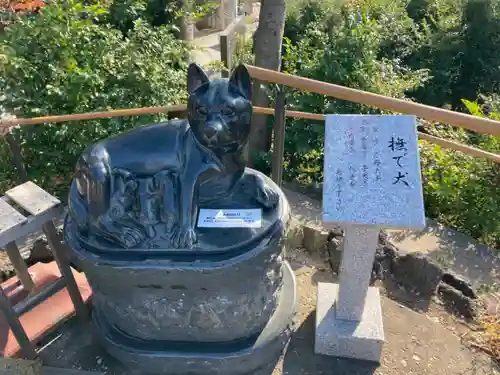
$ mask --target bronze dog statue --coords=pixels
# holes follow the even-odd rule
[[[76,173],[69,196],[69,212],[81,232],[94,234],[125,248],[132,248],[157,235],[169,237],[172,248],[191,248],[196,241],[195,226],[199,189],[201,184],[209,195],[229,194],[239,181],[245,177],[246,160],[244,156],[244,149],[247,143],[252,119],[251,80],[247,70],[243,65],[236,68],[229,80],[219,79],[211,81],[198,65],[192,63],[188,70],[188,119],[143,126],[102,141],[86,150],[77,162]],[[251,184],[256,200],[264,207],[273,207],[277,202],[277,194],[265,186],[264,181],[254,176]],[[155,225],[165,223],[165,233],[156,233]]]

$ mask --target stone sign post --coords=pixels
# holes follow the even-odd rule
[[[322,283],[318,284],[318,296],[316,322],[315,353],[374,361],[379,361],[384,340],[382,314],[378,289],[369,285],[380,229],[386,227],[401,229],[418,229],[424,227],[425,222],[415,116],[394,116],[332,115],[326,117],[324,169],[323,222],[343,226],[345,231],[339,284]]]

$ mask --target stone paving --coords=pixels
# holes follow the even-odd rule
[[[222,32],[221,30],[205,29],[195,32],[195,37],[191,44],[194,48],[191,54],[192,61],[197,63],[208,71],[211,78],[220,76],[220,73],[217,68],[210,67],[221,62],[219,37]],[[250,37],[254,33],[257,28],[260,9],[260,3],[254,3],[252,15],[247,17],[247,37]]]

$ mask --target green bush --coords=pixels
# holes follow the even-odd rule
[[[139,19],[147,21],[151,26],[176,25],[175,31],[177,32],[178,14],[180,12],[182,4],[181,0],[113,0],[109,5],[109,14],[105,21],[122,31],[123,34],[127,35],[129,31],[133,29],[134,22]]]
[[[125,36],[132,29],[136,20],[141,19],[147,21],[152,27],[167,25],[171,26],[176,36],[180,36],[181,21],[182,17],[188,17],[196,21],[205,16],[211,13],[216,9],[217,5],[216,1],[194,0],[91,0],[100,3],[109,8],[109,15],[103,21],[109,23],[120,30]]]
[[[500,44],[500,2],[490,0],[299,0],[292,3],[287,15],[283,53],[283,70],[298,75],[398,98],[413,99],[423,103],[466,111],[478,116],[488,116],[498,119],[498,95],[500,91],[499,50],[494,46]],[[493,246],[500,247],[500,166],[491,162],[421,141],[421,154],[426,210],[427,215]],[[324,123],[315,121],[288,119],[285,146],[285,173],[287,178],[306,183],[322,182],[324,130]],[[288,109],[316,113],[378,113],[376,109],[308,93],[292,92],[288,98]],[[429,133],[496,153],[500,153],[500,139],[438,124],[421,123],[420,129]],[[259,166],[268,164],[270,155],[261,155]],[[486,98],[479,98],[479,93],[483,93]]]
[[[455,110],[466,111],[461,99],[473,100],[477,99],[479,93],[488,94],[500,91],[500,68],[498,62],[500,58],[500,53],[497,47],[500,42],[500,2],[493,0],[434,0],[425,2],[432,8],[435,15],[429,23],[424,20],[420,26],[426,33],[426,38],[419,48],[405,61],[410,68],[428,68],[433,79],[414,93],[413,97],[417,100],[424,103],[437,106],[448,106]]]
[[[428,69],[430,79],[423,85],[407,92],[407,96],[423,103],[465,111],[462,99],[475,100],[480,92],[487,95],[500,91],[500,51],[497,47],[500,43],[500,2],[496,0],[299,0],[292,3],[288,12],[285,28],[285,35],[293,45],[297,45],[305,36],[312,40],[312,34],[322,37],[335,35],[337,29],[344,27],[346,20],[353,20],[361,14],[378,25],[382,44],[378,49],[378,58],[398,60],[398,64],[413,70]]]
[[[485,243],[500,249],[500,165],[493,162],[448,149],[444,149],[437,145],[422,141],[421,148],[422,171],[424,182],[424,192],[427,215],[436,218],[441,222],[479,239]],[[426,130],[433,135],[463,143],[468,143],[482,149],[495,153],[500,153],[500,138],[459,130],[446,126],[425,126]],[[485,116],[478,103],[465,101],[466,105],[473,115]],[[489,117],[498,119],[498,108],[494,108],[493,112],[489,113]]]
[[[388,21],[378,22],[358,9],[351,9],[343,12],[343,17],[336,26],[328,34],[316,32],[316,21],[310,24],[298,43],[294,44],[289,40],[285,43],[284,70],[289,73],[354,88],[400,98],[404,97],[405,90],[414,88],[423,84],[427,77],[425,71],[411,71],[400,65],[397,59],[390,60],[379,56],[391,35],[386,29],[398,27]],[[303,182],[322,181],[324,130],[324,123],[307,120],[287,120],[285,160],[285,172],[288,178],[297,179]],[[348,102],[341,101],[315,94],[300,92],[294,92],[288,99],[288,109],[316,113],[380,113],[376,109]],[[406,22],[406,18],[395,18],[393,22]]]
[[[153,28],[143,21],[137,20],[134,28],[125,39],[119,30],[95,21],[106,15],[107,9],[98,5],[83,5],[75,0],[47,5],[37,17],[22,17],[0,37],[0,86],[3,90],[0,100],[0,104],[7,112],[23,117],[78,113],[116,108],[168,105],[186,102],[185,76],[187,68],[188,50],[166,27]],[[20,139],[30,178],[52,191],[58,187],[67,188],[76,159],[85,147],[97,140],[150,121],[156,120],[162,116],[143,116],[139,118],[120,118],[23,127],[15,131],[16,136]],[[3,170],[0,175],[8,176],[9,171]],[[2,168],[13,168],[9,165],[2,164]]]
[[[318,34],[327,34],[339,21],[341,8],[345,0],[300,0],[298,1],[287,3],[287,13],[284,34],[285,38],[289,39],[292,44],[297,44],[304,34],[314,26]]]

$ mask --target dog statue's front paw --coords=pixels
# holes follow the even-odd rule
[[[144,241],[145,237],[141,230],[134,228],[130,228],[124,227],[123,230],[121,238],[121,242],[125,245],[126,248],[132,248],[138,245]]]
[[[196,234],[193,228],[189,227],[182,228],[177,228],[177,230],[174,230],[171,240],[172,246],[175,248],[192,248],[195,243],[196,243],[197,239]]]
[[[272,189],[266,185],[264,181],[257,185],[256,196],[256,200],[264,207],[269,209],[274,208],[277,204],[279,200],[279,194]]]

